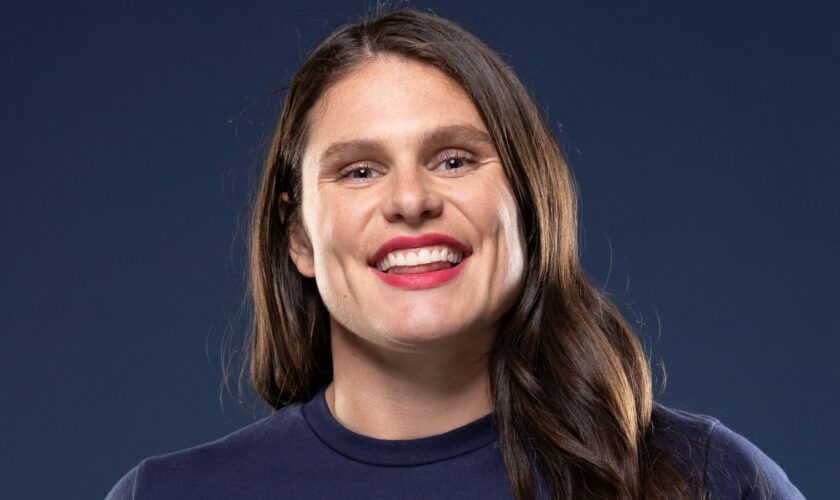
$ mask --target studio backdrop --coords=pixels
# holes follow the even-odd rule
[[[119,477],[142,459],[218,438],[267,413],[247,390],[239,394],[239,356],[249,325],[245,240],[252,193],[288,78],[313,44],[331,29],[365,14],[364,2],[4,2],[0,8],[0,146],[0,236],[0,379],[5,390],[0,413],[0,499],[103,498]],[[840,150],[840,10],[832,2],[407,2],[455,20],[497,49],[528,85],[564,148],[580,191],[582,258],[586,272],[627,314],[653,361],[660,401],[675,407],[713,415],[771,455],[808,498],[832,498],[840,445],[838,390],[840,212],[838,162]]]

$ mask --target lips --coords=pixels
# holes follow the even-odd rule
[[[380,261],[389,253],[396,250],[417,248],[435,245],[444,245],[462,253],[466,257],[472,253],[471,249],[465,244],[448,235],[440,233],[425,233],[425,234],[414,236],[401,236],[393,238],[385,242],[373,255],[368,261],[368,265],[374,266]]]
[[[427,289],[434,288],[442,286],[455,279],[465,268],[471,259],[465,259],[451,268],[422,272],[399,274],[393,274],[380,271],[374,267],[369,268],[374,275],[388,285],[392,287],[410,290]]]

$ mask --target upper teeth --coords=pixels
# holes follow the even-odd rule
[[[464,258],[462,253],[445,246],[430,246],[426,247],[400,250],[391,252],[378,262],[377,266],[379,270],[385,272],[390,268],[396,266],[413,266],[435,262],[443,262],[448,261],[457,264]]]

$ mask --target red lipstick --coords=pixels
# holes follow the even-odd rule
[[[466,245],[447,235],[438,233],[427,233],[419,236],[400,236],[387,241],[374,253],[369,262],[370,268],[375,275],[391,286],[408,289],[421,289],[439,286],[455,278],[464,269],[472,250]],[[377,267],[377,263],[391,251],[423,247],[433,245],[444,245],[462,253],[464,257],[461,262],[450,268],[420,273],[405,273],[397,274],[382,272]]]
[[[385,257],[388,253],[396,250],[418,248],[426,246],[441,245],[445,245],[455,250],[464,254],[465,258],[471,253],[471,248],[450,236],[440,233],[426,233],[418,236],[401,236],[393,238],[385,242],[373,255],[369,260],[368,264],[375,267],[377,263]]]

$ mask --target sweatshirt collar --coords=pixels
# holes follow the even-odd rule
[[[314,397],[303,405],[303,416],[307,423],[324,444],[340,454],[357,461],[373,465],[394,466],[412,466],[438,462],[471,452],[496,441],[496,434],[491,413],[465,425],[442,434],[422,438],[405,440],[386,440],[373,438],[356,433],[346,428],[337,421],[330,411],[325,398],[326,384]]]

